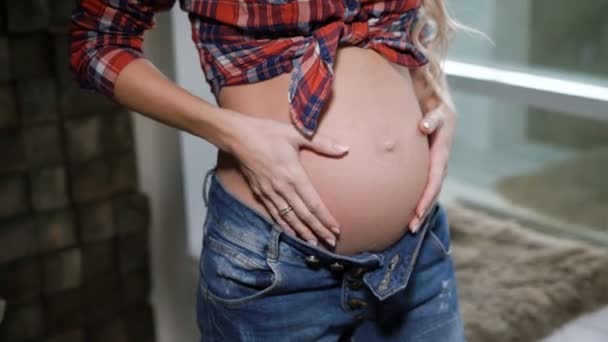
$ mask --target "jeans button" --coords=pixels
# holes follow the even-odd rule
[[[348,306],[352,309],[357,309],[362,308],[367,306],[367,302],[364,301],[356,298],[352,298],[347,301]]]
[[[330,269],[331,269],[335,271],[339,271],[344,269],[344,266],[342,264],[338,262],[335,262],[329,265]]]
[[[315,255],[309,255],[305,257],[305,262],[309,265],[318,265],[320,261]]]

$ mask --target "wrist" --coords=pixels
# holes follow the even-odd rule
[[[238,124],[242,118],[242,115],[235,111],[215,106],[210,106],[199,110],[205,114],[194,115],[195,121],[191,127],[195,127],[193,133],[198,136],[203,138],[221,150],[232,154],[238,142]],[[203,120],[206,122],[201,122]]]

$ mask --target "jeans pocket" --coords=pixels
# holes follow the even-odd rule
[[[200,283],[201,289],[207,298],[219,304],[230,306],[237,306],[249,303],[266,295],[280,283],[280,275],[275,264],[268,261],[264,255],[259,252],[254,252],[235,244],[214,235],[207,235],[204,239],[204,244],[200,261],[201,279]]]
[[[436,212],[433,224],[429,228],[429,239],[430,237],[437,248],[439,248],[444,255],[448,255],[451,254],[451,239],[448,220],[446,210],[442,205],[438,204],[437,212]]]
[[[430,223],[423,241],[417,263],[421,266],[434,263],[451,255],[451,245],[449,227],[446,212],[442,205],[438,204],[438,207],[435,213],[431,216],[429,216]]]

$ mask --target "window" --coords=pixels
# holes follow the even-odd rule
[[[571,1],[565,0],[447,0],[451,11],[457,19],[484,32],[494,41],[495,45],[477,37],[459,34],[451,50],[452,57],[456,59],[485,65],[523,69],[554,76],[582,79],[592,82],[605,83],[608,76],[608,22],[604,17],[608,10],[608,2],[604,0]]]
[[[536,223],[540,227],[602,243],[608,243],[608,22],[601,16],[608,11],[608,2],[601,0],[578,2],[559,0],[449,0],[450,9],[457,19],[484,32],[494,41],[495,45],[480,37],[460,33],[452,46],[446,68],[460,116],[446,189],[471,205],[483,207]]]

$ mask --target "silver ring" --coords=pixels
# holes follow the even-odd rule
[[[292,211],[293,211],[293,208],[291,206],[287,206],[287,207],[280,210],[279,214],[282,216],[283,216]]]

